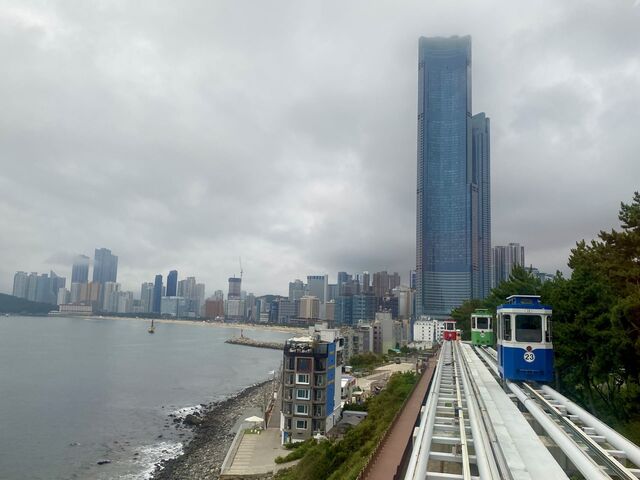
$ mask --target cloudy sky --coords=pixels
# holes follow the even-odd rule
[[[139,284],[173,268],[207,283],[207,294],[226,286],[226,277],[239,272],[238,257],[242,256],[246,289],[257,294],[286,292],[289,279],[326,271],[333,282],[337,271],[400,271],[405,281],[415,261],[415,212],[417,49],[419,36],[473,35],[473,109],[491,117],[493,243],[520,242],[526,246],[527,263],[551,272],[566,268],[567,255],[577,239],[593,237],[600,229],[616,227],[619,201],[628,201],[640,185],[640,0],[546,0],[533,2],[424,0],[416,1],[134,1],[0,1],[0,291],[10,292],[15,270],[54,271],[70,278],[70,258],[78,252],[92,256],[95,247],[107,247],[119,256],[118,280],[139,294]]]

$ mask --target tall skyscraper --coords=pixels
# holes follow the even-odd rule
[[[155,276],[153,292],[153,296],[152,311],[153,313],[160,314],[161,310],[161,301],[163,294],[163,276],[159,274]]]
[[[472,154],[474,183],[478,186],[477,207],[475,211],[477,218],[477,222],[478,274],[474,298],[484,299],[488,296],[491,288],[491,263],[492,259],[491,244],[491,202],[490,179],[490,120],[483,112],[472,116]]]
[[[175,269],[169,272],[167,277],[166,296],[177,296],[177,284],[178,280],[177,279],[178,273]]]
[[[416,260],[417,314],[426,314],[436,317],[445,317],[465,300],[482,294],[481,279],[485,277],[486,266],[481,262],[479,199],[481,195],[478,179],[482,170],[478,164],[482,152],[486,153],[487,183],[488,179],[488,121],[482,114],[477,121],[478,140],[485,139],[486,148],[478,148],[478,158],[474,155],[471,104],[471,38],[467,36],[444,38],[419,38],[418,140],[417,157],[417,213]]]
[[[112,254],[109,249],[102,248],[95,250],[93,274],[93,281],[98,282],[103,284],[107,282],[116,282],[117,274],[118,257]]]
[[[73,261],[71,283],[88,283],[88,279],[90,259],[88,256],[82,255],[77,255]]]

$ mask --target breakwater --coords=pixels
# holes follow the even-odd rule
[[[234,337],[226,340],[225,343],[247,346],[261,348],[265,348],[279,350],[284,350],[284,343],[260,341],[249,338],[247,337],[241,336],[239,337]]]

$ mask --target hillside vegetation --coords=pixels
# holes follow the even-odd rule
[[[38,314],[45,314],[57,308],[55,305],[44,303],[34,302],[21,298],[10,295],[0,293],[0,313]]]

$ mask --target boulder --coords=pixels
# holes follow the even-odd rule
[[[184,422],[185,424],[195,426],[199,425],[203,423],[203,420],[199,417],[195,415],[191,414],[189,414],[185,417]]]

